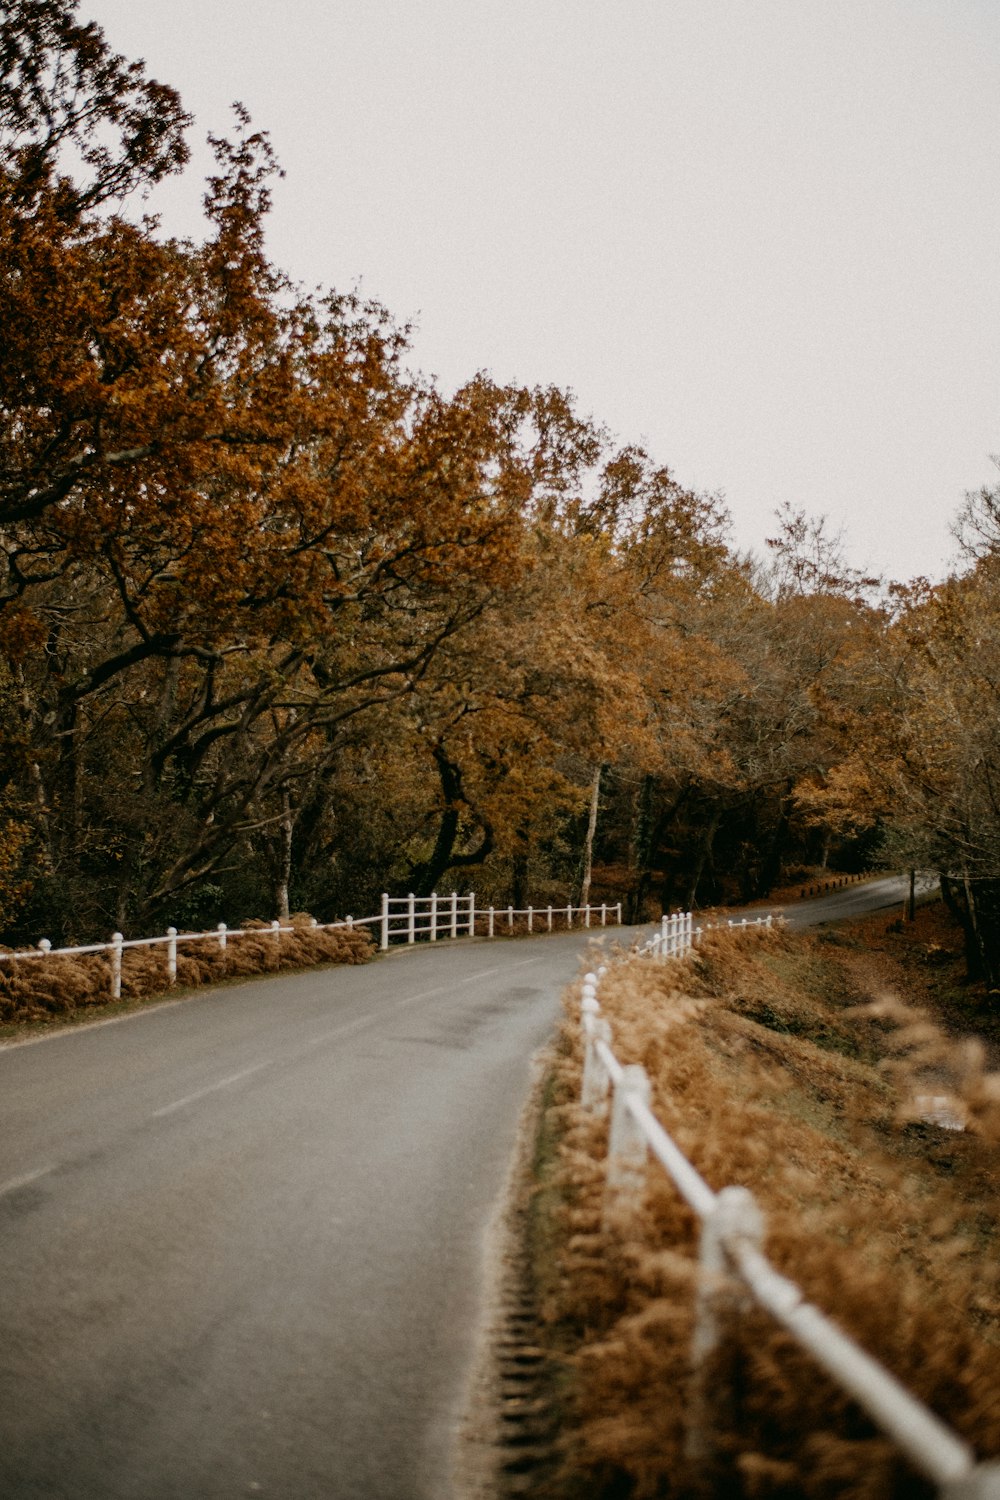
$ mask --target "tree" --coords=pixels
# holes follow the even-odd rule
[[[969,573],[932,589],[922,586],[912,590],[898,627],[904,673],[903,703],[888,747],[884,775],[894,796],[893,822],[897,842],[908,863],[939,871],[944,896],[963,925],[970,974],[1000,989],[1000,767],[996,749],[1000,727],[1000,684],[995,665],[1000,656],[1000,570],[992,551],[980,559]]]
[[[175,90],[146,77],[144,63],[131,62],[112,52],[98,26],[76,21],[76,0],[8,0],[0,33],[0,160],[5,190],[25,212],[42,201],[54,199],[61,218],[68,221],[111,200],[121,200],[180,169],[190,156],[183,133],[191,122]]]

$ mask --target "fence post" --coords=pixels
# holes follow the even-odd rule
[[[457,938],[457,894],[454,890],[451,894],[451,925],[450,932],[452,940]]]
[[[589,929],[591,924],[591,908],[588,901],[584,909],[584,924],[585,928]]]
[[[438,896],[436,891],[431,893],[430,902],[430,939],[432,942],[436,941],[437,935],[438,907]]]
[[[387,893],[383,893],[382,898],[381,933],[381,950],[386,951],[389,946],[389,897]]]
[[[606,926],[607,907],[606,903],[602,903],[601,910],[601,926],[604,927]]]
[[[571,904],[569,904],[566,909],[567,923],[567,930],[572,930],[572,917],[573,909]]]
[[[699,1282],[696,1297],[696,1318],[691,1351],[693,1380],[688,1430],[685,1441],[685,1457],[700,1470],[697,1477],[707,1493],[715,1493],[719,1483],[716,1431],[727,1423],[734,1385],[729,1370],[720,1376],[716,1354],[734,1318],[751,1303],[745,1288],[731,1275],[726,1247],[727,1238],[737,1234],[757,1247],[763,1242],[764,1218],[752,1194],[744,1187],[726,1187],[719,1192],[713,1209],[703,1218],[699,1257]]]
[[[275,950],[275,965],[276,969],[280,969],[280,931],[281,925],[279,919],[274,919],[271,924],[271,930],[274,938]]]
[[[551,933],[553,929],[553,910],[551,904],[547,908],[547,930]]]
[[[528,932],[530,935],[533,931],[533,908],[529,905],[527,909],[527,920]]]
[[[475,936],[476,907],[475,904],[475,892],[469,894],[469,937]]]
[[[111,944],[111,989],[112,999],[117,1000],[121,998],[121,976],[122,972],[123,934],[115,931],[112,935]]]
[[[170,986],[176,982],[177,964],[177,929],[170,925],[167,930],[167,981]]]
[[[617,921],[618,925],[621,925],[622,921],[622,903],[618,902],[616,907]]]
[[[609,1076],[597,1052],[596,1043],[602,1040],[609,1048],[611,1044],[611,1028],[607,1020],[600,1016],[600,1007],[596,995],[596,976],[588,974],[585,978],[581,1003],[581,1020],[583,1028],[585,1049],[581,1095],[581,1108],[591,1113],[602,1115],[606,1113],[609,1082]]]
[[[606,1046],[611,1046],[611,1030],[609,1022],[602,1017],[594,1015],[591,1019],[587,1035],[581,1104],[583,1109],[600,1117],[606,1116],[608,1104],[609,1077],[596,1050],[596,1043],[601,1040]]]
[[[407,943],[411,945],[415,942],[415,896],[412,892],[408,894],[407,903]]]
[[[508,924],[509,931],[513,932],[514,923],[513,918],[514,912],[512,906],[508,906],[507,910]]]
[[[491,905],[488,911],[488,937],[493,938],[494,936],[494,923],[495,911],[493,906]]]
[[[218,941],[219,949],[221,953],[225,953],[227,949],[227,928],[226,924],[220,922],[217,927]]]
[[[628,1107],[629,1096],[635,1096],[648,1106],[650,1097],[650,1080],[642,1065],[634,1064],[623,1068],[620,1082],[614,1086],[604,1202],[603,1220],[606,1227],[611,1216],[640,1207],[643,1194],[648,1148],[645,1136]]]

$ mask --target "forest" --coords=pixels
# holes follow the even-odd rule
[[[953,523],[963,565],[944,582],[889,583],[857,574],[825,519],[785,506],[760,557],[735,552],[722,499],[686,490],[660,458],[610,433],[561,388],[499,385],[482,369],[451,395],[412,368],[409,334],[383,306],[355,292],[306,293],[267,256],[266,223],[276,161],[268,137],[237,105],[230,136],[215,138],[200,241],[174,239],[145,211],[148,189],[186,166],[191,121],[179,96],[77,15],[74,0],[17,0],[5,6],[0,41],[0,932],[4,942],[75,941],[309,910],[321,918],[376,909],[378,894],[473,889],[496,904],[621,898],[630,917],[764,896],[812,866],[933,870],[965,934],[969,973],[1000,989],[1000,487],[969,495]]]

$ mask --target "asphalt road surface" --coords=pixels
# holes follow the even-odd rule
[[[477,1329],[485,1231],[504,1179],[529,1081],[528,1060],[553,1029],[560,991],[575,972],[587,936],[575,933],[529,940],[426,946],[356,969],[333,969],[237,985],[0,1051],[0,1495],[5,1500],[206,1500],[258,1495],[303,1500],[447,1500],[449,1464]],[[791,923],[815,923],[903,902],[906,882],[881,880],[787,908]]]
[[[0,1498],[10,1500],[209,1500],[256,1495],[298,1500],[443,1500],[477,1326],[485,1229],[501,1190],[528,1087],[530,1054],[551,1034],[561,989],[575,973],[586,937],[574,933],[524,941],[427,946],[354,969],[330,969],[234,986],[0,1052]]]
[[[770,908],[774,913],[783,915],[790,927],[797,928],[816,926],[828,922],[884,911],[894,910],[900,916],[909,893],[909,879],[905,876],[886,876],[845,887],[840,890],[784,906],[777,906]],[[937,878],[920,875],[916,882],[916,895],[918,900],[937,888]]]

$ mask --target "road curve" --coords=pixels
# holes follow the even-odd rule
[[[251,1495],[314,1500],[442,1500],[476,1325],[484,1231],[500,1191],[528,1084],[528,1058],[552,1031],[560,990],[575,972],[586,936],[574,933],[525,941],[428,946],[355,969],[328,969],[224,988],[0,1052],[0,1496],[15,1500],[211,1500]]]
[[[901,916],[909,893],[908,876],[880,876],[826,894],[769,909],[776,915],[782,915],[791,928],[803,928],[890,910]],[[938,885],[935,877],[920,875],[917,880],[916,893],[918,899],[927,896]]]
[[[484,1230],[501,1187],[528,1081],[527,1059],[552,1031],[560,991],[573,974],[588,935],[577,933],[519,942],[445,944],[392,954],[367,968],[323,970],[220,989],[0,1051],[0,1494],[9,1500],[209,1500],[254,1495],[311,1500],[443,1500],[477,1321]],[[890,876],[781,909],[792,926],[808,926],[902,903],[906,882]]]

